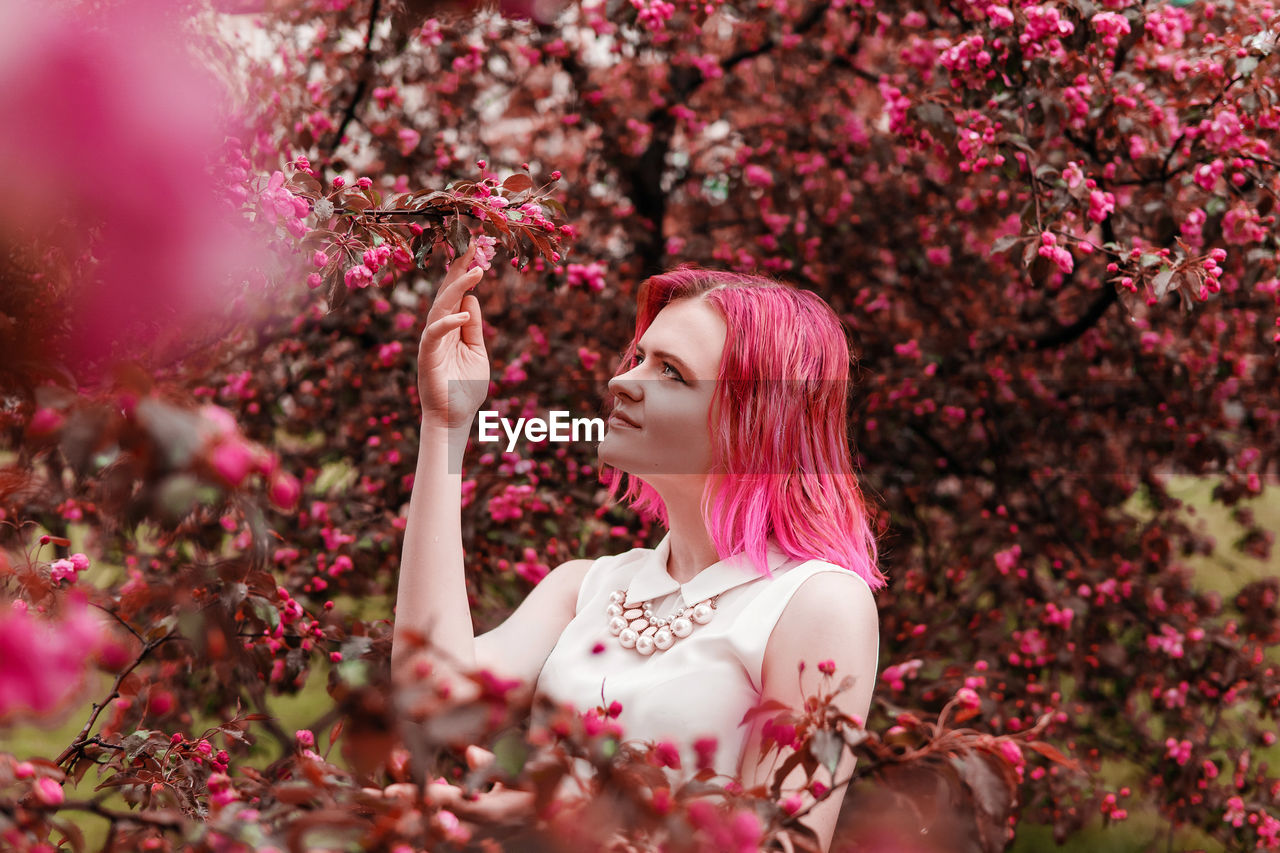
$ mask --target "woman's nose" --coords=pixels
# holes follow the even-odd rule
[[[618,397],[625,397],[633,401],[640,401],[643,397],[642,383],[636,375],[637,367],[611,378],[608,382],[607,387],[612,394]]]

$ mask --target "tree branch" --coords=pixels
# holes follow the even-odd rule
[[[347,128],[354,117],[367,92],[370,69],[372,64],[374,32],[378,21],[381,4],[381,0],[372,0],[369,15],[369,21],[366,33],[363,56],[359,70],[355,90],[331,139],[322,149],[328,149],[324,157],[328,159],[332,157],[341,143]]]
[[[55,760],[55,764],[60,766],[69,759],[82,754],[84,746],[92,741],[89,734],[101,713],[112,701],[119,697],[119,689],[124,680],[146,659],[153,650],[172,637],[171,632],[153,641],[146,643],[136,659],[125,669],[118,674],[108,696],[100,703],[94,703],[92,712],[88,720],[73,743],[66,748]]]

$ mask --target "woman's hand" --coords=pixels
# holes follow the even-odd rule
[[[531,792],[507,789],[500,783],[494,783],[491,790],[477,794],[473,799],[468,799],[461,789],[440,780],[426,785],[425,797],[434,804],[451,811],[464,820],[479,824],[509,824],[526,822],[533,818],[535,795]],[[493,753],[473,745],[466,749],[466,762],[472,770],[493,763]]]
[[[481,268],[467,270],[476,249],[473,242],[450,266],[429,310],[418,353],[418,389],[423,411],[423,423],[450,429],[467,428],[487,394],[490,366],[484,342],[479,301],[467,292],[476,286],[483,274]]]

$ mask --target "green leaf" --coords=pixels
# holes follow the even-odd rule
[[[368,666],[364,660],[344,660],[337,664],[337,672],[340,679],[350,685],[356,687],[360,687],[368,684]]]
[[[495,763],[503,772],[511,776],[516,776],[521,772],[528,758],[529,752],[528,747],[521,736],[515,731],[509,731],[500,737],[493,746],[493,751]]]
[[[844,750],[844,740],[839,733],[824,729],[818,729],[809,741],[809,752],[834,776],[840,759]]]

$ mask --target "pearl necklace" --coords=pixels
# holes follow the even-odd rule
[[[692,633],[694,625],[704,625],[711,621],[715,613],[718,596],[681,609],[669,617],[655,617],[651,608],[651,600],[632,605],[626,602],[627,594],[625,590],[617,590],[610,594],[610,603],[606,609],[609,620],[609,630],[623,648],[633,649],[642,656],[652,655],[656,651],[666,651],[678,640],[687,637]]]

